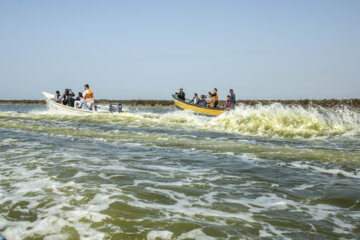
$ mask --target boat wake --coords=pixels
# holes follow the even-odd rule
[[[347,108],[335,109],[313,108],[306,109],[300,106],[283,106],[280,104],[271,104],[273,105],[263,106],[259,105],[254,107],[242,105],[238,106],[235,111],[226,113],[214,118],[202,117],[186,112],[177,111],[173,113],[168,113],[159,117],[158,121],[165,123],[175,124],[179,127],[202,130],[223,132],[251,136],[255,136],[277,138],[322,138],[342,136],[360,136],[360,113]]]
[[[225,113],[217,117],[208,117],[196,115],[189,111],[179,111],[181,110],[162,112],[137,111],[129,109],[129,112],[116,114],[103,114],[99,113],[92,116],[73,113],[55,111],[51,110],[37,110],[19,114],[7,112],[0,113],[0,115],[16,115],[16,117],[37,119],[40,120],[50,118],[53,120],[58,119],[75,122],[82,122],[117,125],[133,127],[161,128],[184,131],[207,131],[270,138],[294,138],[315,139],[341,137],[360,137],[360,112],[346,108],[331,109],[319,108],[308,108],[306,109],[301,106],[284,106],[280,104],[273,104],[265,106],[260,105],[256,106],[250,106],[240,105],[233,111]]]
[[[221,116],[209,122],[209,127],[211,127],[224,131],[246,135],[250,135],[270,137],[277,137],[294,138],[299,137],[303,138],[326,137],[340,136],[345,134],[349,135],[355,135],[360,133],[360,114],[347,108],[335,109],[313,108],[306,109],[300,106],[283,106],[280,104],[274,104],[267,106],[261,106],[249,107],[244,105],[240,106],[233,112]]]

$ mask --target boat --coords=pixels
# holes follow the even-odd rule
[[[54,99],[55,95],[47,92],[42,92],[43,95],[45,99],[47,105],[49,109],[61,112],[81,113],[82,114],[103,113],[123,112],[122,111],[122,106],[120,103],[114,104],[114,103],[109,105],[109,107],[103,106],[99,106],[95,105],[95,109],[93,110],[89,110],[81,109],[64,105],[56,102]]]
[[[177,107],[183,110],[189,110],[202,115],[211,116],[217,116],[224,113],[229,111],[228,109],[224,108],[204,107],[192,104],[186,101],[184,101],[180,99],[174,94],[172,94],[172,97],[176,106]]]

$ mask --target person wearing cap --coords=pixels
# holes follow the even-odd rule
[[[177,97],[181,100],[185,101],[185,94],[182,87],[181,89],[180,87],[180,89],[179,93],[176,93]]]

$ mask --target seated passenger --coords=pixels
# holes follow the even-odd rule
[[[199,96],[201,97],[199,101],[199,106],[204,107],[206,107],[207,104],[206,99],[204,95]]]
[[[76,107],[80,109],[90,110],[91,109],[87,106],[87,102],[83,97],[83,96],[81,92],[80,93],[79,91],[78,96],[80,100],[78,103]]]
[[[227,109],[233,108],[231,106],[231,99],[230,95],[227,95],[226,106]]]
[[[199,104],[200,98],[199,98],[197,93],[194,93],[194,97],[193,98],[189,103],[196,105],[198,105]]]
[[[61,99],[61,96],[59,90],[58,91],[57,89],[56,94],[54,97],[54,101],[58,103],[60,103]]]

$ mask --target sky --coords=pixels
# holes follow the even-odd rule
[[[82,91],[85,83],[89,84],[98,99],[171,99],[171,94],[183,87],[187,97],[191,97],[193,93],[204,94],[216,87],[221,99],[225,99],[229,89],[233,88],[238,99],[291,99],[360,98],[360,0],[166,0],[135,0],[123,1],[61,0],[0,0],[0,99],[42,99],[41,91],[53,92],[70,88],[75,92]]]

